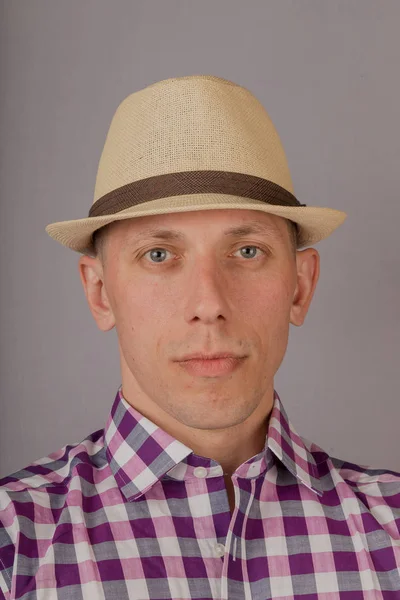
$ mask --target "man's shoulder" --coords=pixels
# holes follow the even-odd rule
[[[86,465],[90,468],[99,468],[105,463],[104,452],[104,430],[102,429],[89,435],[79,442],[66,445],[46,456],[34,461],[24,468],[17,471],[0,479],[0,511],[1,511],[5,495],[15,498],[17,493],[22,493],[37,490],[50,491],[54,488],[55,492],[68,485],[72,477],[76,475],[81,465]]]
[[[330,461],[344,482],[348,484],[352,489],[360,494],[377,497],[384,497],[400,511],[400,472],[387,468],[382,468],[372,465],[360,464],[334,457],[330,457]]]
[[[391,469],[353,462],[330,455],[313,442],[309,442],[306,438],[302,438],[307,448],[313,457],[317,468],[317,472],[325,492],[334,494],[338,496],[338,501],[351,504],[354,499],[363,504],[364,508],[379,514],[379,519],[386,519],[399,522],[400,516],[400,472]]]
[[[84,489],[87,481],[90,486],[95,479],[95,471],[101,469],[107,464],[104,443],[104,430],[98,430],[79,442],[64,446],[57,451],[33,462],[23,469],[0,479],[0,590],[5,594],[9,594],[16,553],[19,543],[26,541],[34,547],[36,543],[32,537],[32,530],[38,538],[44,535],[46,539],[51,537],[65,503],[65,496],[79,488]]]

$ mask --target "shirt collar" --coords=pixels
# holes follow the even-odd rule
[[[181,480],[194,477],[194,470],[199,467],[206,467],[208,476],[222,475],[221,466],[214,460],[193,454],[192,449],[173,437],[134,408],[123,397],[121,385],[115,398],[104,432],[105,445],[107,458],[114,476],[122,492],[128,501],[138,499],[163,477]],[[252,478],[257,477],[268,468],[276,458],[305,486],[322,496],[322,484],[319,478],[317,462],[305,438],[300,438],[289,419],[278,394],[274,389],[274,401],[263,451],[242,464],[235,472],[239,477]],[[319,457],[318,463],[327,457],[323,450],[314,445]]]

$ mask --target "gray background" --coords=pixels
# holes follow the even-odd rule
[[[129,94],[164,78],[193,74],[214,74],[248,87],[261,100],[276,125],[286,151],[298,199],[309,205],[329,206],[348,212],[348,221],[329,238],[316,245],[321,255],[321,277],[303,328],[291,327],[287,353],[274,383],[298,432],[341,459],[400,471],[399,438],[400,403],[398,390],[400,337],[399,316],[400,283],[399,260],[400,59],[399,0],[191,1],[8,0],[1,5],[1,81],[0,126],[1,135],[0,274],[1,388],[0,471],[4,475],[103,426],[120,382],[116,332],[100,333],[89,311],[78,273],[79,255],[53,241],[43,229],[50,222],[85,217],[92,203],[97,166],[110,122],[118,103]]]

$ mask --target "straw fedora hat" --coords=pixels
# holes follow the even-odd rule
[[[210,75],[193,75],[162,80],[127,96],[119,105],[111,121],[98,167],[93,202],[87,217],[48,224],[45,231],[55,240],[74,251],[93,255],[93,232],[113,221],[152,215],[199,210],[226,209],[246,209],[262,211],[288,219],[297,224],[298,234],[298,248],[315,243],[327,237],[345,221],[347,214],[339,210],[303,205],[296,199],[284,150],[273,123],[260,101],[247,89],[231,81]]]

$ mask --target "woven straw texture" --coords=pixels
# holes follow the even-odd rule
[[[293,186],[284,149],[277,132],[265,108],[249,90],[225,79],[209,75],[196,75],[169,79],[158,82],[128,96],[120,103],[111,121],[98,167],[93,200],[93,204],[105,195],[128,184],[155,176],[188,171],[224,171],[252,175],[274,182],[294,195]],[[144,202],[113,214],[54,223],[47,226],[46,231],[54,239],[70,249],[84,253],[92,253],[91,235],[95,230],[115,220],[181,211],[229,208],[259,210],[293,220],[299,227],[299,248],[325,238],[344,222],[347,213],[328,208],[269,205],[263,201],[240,197],[230,194],[212,193],[192,194],[188,193]]]

